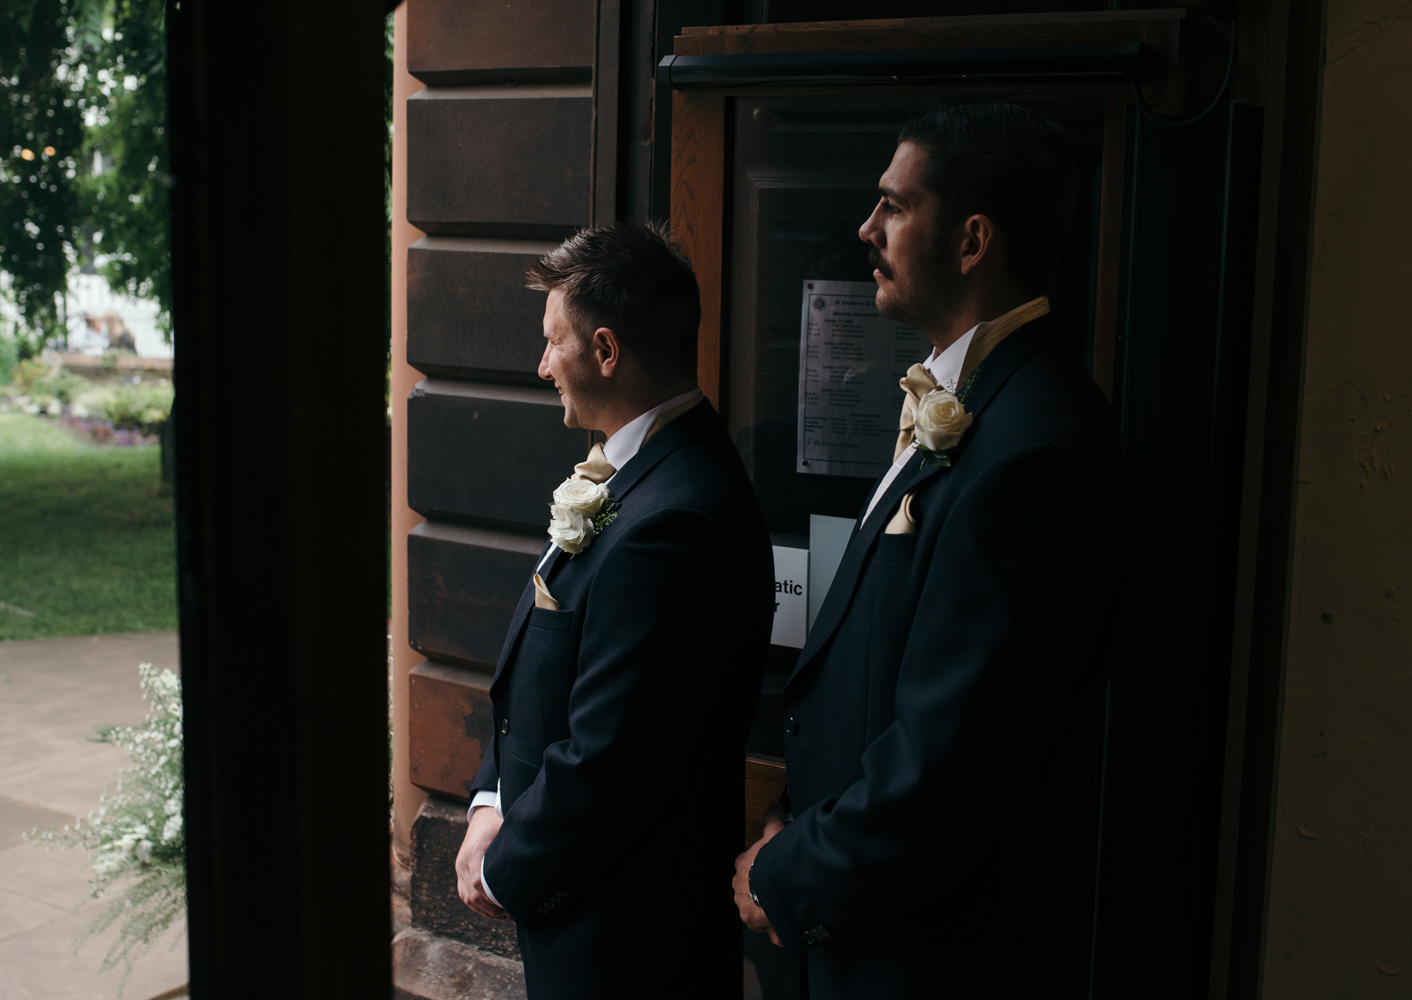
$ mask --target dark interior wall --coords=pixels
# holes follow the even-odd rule
[[[178,552],[185,740],[191,989],[195,997],[387,997],[390,978],[389,938],[384,450],[385,265],[383,31],[386,7],[380,0],[318,1],[278,8],[186,0],[168,7],[173,203]],[[269,360],[255,380],[237,357],[253,349]]]
[[[1145,976],[1153,996],[1205,996],[1210,973],[1219,851],[1243,457],[1243,427],[1250,346],[1253,256],[1262,120],[1260,110],[1237,105],[1193,128],[1175,129],[1150,124],[1129,109],[1119,349],[1114,401],[1122,432],[1134,511],[1128,619],[1110,689],[1094,996],[1126,997],[1135,978]]]

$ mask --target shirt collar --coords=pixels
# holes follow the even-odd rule
[[[702,394],[698,387],[687,392],[673,397],[633,419],[623,426],[606,441],[603,447],[605,459],[616,470],[621,469],[638,453],[651,426],[662,413]]]
[[[923,364],[941,388],[954,394],[958,391],[958,383],[969,347],[976,337],[991,334],[1002,338],[1022,325],[1047,314],[1050,310],[1047,296],[1039,296],[1009,311],[996,319],[978,324],[969,330],[944,350],[939,353],[934,349],[930,357]]]
[[[922,364],[935,380],[938,386],[953,394],[957,391],[959,376],[963,365],[966,352],[974,335],[979,328],[979,324],[965,333],[940,353],[934,348],[932,355]]]

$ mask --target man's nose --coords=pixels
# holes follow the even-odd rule
[[[550,348],[547,343],[538,368],[538,374],[541,379],[553,381],[553,377],[548,365]]]
[[[882,228],[878,221],[878,208],[876,208],[859,228],[858,233],[861,240],[879,247],[883,246]]]

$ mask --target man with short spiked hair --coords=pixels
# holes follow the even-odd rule
[[[742,760],[763,674],[773,617],[772,556],[764,519],[735,447],[694,381],[700,294],[690,265],[663,227],[622,223],[578,233],[529,269],[530,286],[547,292],[540,377],[553,382],[561,395],[565,426],[596,430],[607,436],[547,500],[550,539],[518,603],[491,687],[495,735],[474,782],[469,827],[455,866],[461,898],[482,916],[516,921],[530,1000],[659,996],[716,1000],[741,990],[740,930],[728,889],[743,810]]]

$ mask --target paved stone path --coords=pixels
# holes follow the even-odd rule
[[[73,940],[106,901],[90,899],[88,862],[82,850],[63,852],[24,842],[21,835],[35,827],[62,826],[92,810],[116,771],[127,764],[126,754],[114,746],[89,741],[98,725],[140,723],[146,714],[136,670],[140,661],[176,670],[178,649],[174,632],[0,642],[0,1000],[115,1000],[121,971],[102,972],[98,967],[116,933],[115,927],[74,951]],[[123,1000],[147,1000],[173,992],[187,981],[185,928],[173,932],[138,962],[123,992]]]

